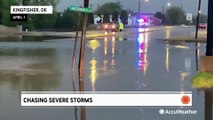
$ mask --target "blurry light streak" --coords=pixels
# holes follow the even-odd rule
[[[92,90],[95,91],[95,85],[97,78],[97,71],[96,67],[97,61],[93,58],[90,62],[91,66],[90,69],[90,79],[92,86]]]
[[[148,50],[148,33],[141,33],[138,35],[137,42],[137,47],[138,51],[137,52],[138,56],[137,63],[137,69],[139,70],[143,70],[145,76],[148,68],[147,52]]]
[[[171,34],[171,30],[170,29],[166,29],[166,37],[167,39],[170,38]]]
[[[115,53],[115,36],[113,36],[112,39],[112,57],[114,57]]]
[[[115,40],[115,36],[113,36],[112,39],[112,56],[111,65],[113,69],[116,63],[115,62],[114,55],[115,57],[115,43],[116,45]]]
[[[144,32],[146,30],[143,28],[138,28],[138,32]]]
[[[165,60],[166,64],[165,62],[167,72],[169,72],[170,58],[169,60],[170,56],[169,58],[170,54],[169,56],[170,53],[169,48],[170,47],[166,46],[166,62]]]
[[[108,43],[107,45],[108,40],[106,36],[104,39],[104,54],[107,55]]]

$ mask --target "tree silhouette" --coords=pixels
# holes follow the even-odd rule
[[[113,12],[112,21],[118,22],[118,15],[119,15],[117,11],[115,11]]]
[[[120,18],[122,22],[122,23],[127,24],[128,22],[128,15],[126,10],[122,10],[121,13]]]
[[[110,13],[106,12],[104,14],[103,22],[106,23],[110,22],[109,19],[109,14]]]

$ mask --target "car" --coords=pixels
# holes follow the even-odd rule
[[[207,24],[205,23],[201,23],[198,25],[198,29],[207,29]]]
[[[112,22],[110,23],[106,23],[102,24],[102,28],[106,31],[112,31],[113,32],[118,31],[118,24],[116,22]]]

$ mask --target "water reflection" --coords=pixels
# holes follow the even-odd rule
[[[92,86],[92,90],[95,91],[95,85],[97,78],[97,74],[98,76],[96,68],[97,61],[93,58],[90,62],[91,65],[90,70],[90,79]]]
[[[108,42],[107,44],[108,41],[108,38],[106,36],[104,39],[104,55],[107,55],[108,46]]]
[[[169,56],[170,50],[169,52],[170,47],[169,49],[169,44],[166,44],[166,59],[165,57],[166,61],[165,59],[166,64],[165,62],[167,72],[169,72],[169,68],[170,60],[169,61],[170,57],[170,54]]]
[[[166,29],[165,34],[166,32],[166,39],[170,38],[171,36],[171,29]]]
[[[96,64],[97,66],[97,62],[95,58],[95,57],[94,53],[95,55],[95,51],[100,45],[99,41],[95,40],[91,40],[90,42],[89,40],[89,46],[92,50],[92,59],[90,61],[91,66],[90,69],[90,76],[89,76],[91,84],[92,84],[92,90],[95,91],[95,84],[98,77],[97,69]]]
[[[104,39],[104,57],[105,55],[106,56],[108,52],[107,53],[108,49],[108,38],[106,36]],[[104,58],[104,63],[103,61],[104,67],[103,65],[104,74],[106,74],[107,67],[108,61],[106,58],[105,56]]]
[[[80,111],[81,113],[80,112],[81,117],[80,120],[86,120],[86,111],[85,107],[81,106],[83,107],[80,107]]]
[[[6,36],[8,35],[3,36],[5,35],[0,35],[0,41],[3,42],[26,42],[24,41],[30,42],[34,41],[36,42],[40,42],[45,40],[58,39],[66,38],[68,37],[63,37],[57,36],[59,37],[53,36],[29,36],[15,35]]]
[[[61,72],[58,70],[58,66],[55,65],[57,61],[55,60],[58,60],[54,58],[56,53],[57,52],[53,49],[42,49],[43,53],[39,53],[40,49],[22,49],[16,48],[12,49],[2,48],[4,49],[0,49],[0,55],[1,53],[0,60],[0,85],[4,85],[6,83],[10,83],[10,85],[11,89],[16,90],[46,90],[57,87],[60,83],[59,80],[61,76]],[[47,56],[50,55],[49,57]]]
[[[213,99],[213,94],[212,89],[208,90],[205,90],[205,111],[204,109],[205,113],[205,120],[212,120],[213,116],[212,117],[213,110],[212,112],[213,107],[212,109],[213,105],[212,107],[213,102],[212,99],[213,101],[212,97]]]
[[[184,94],[184,91],[187,91],[183,88],[187,88],[184,86],[185,80],[187,80],[188,75],[189,77],[189,72],[180,71],[180,78],[181,76],[180,84],[180,88],[181,94]]]
[[[148,49],[148,33],[139,33],[137,40],[137,58],[138,56],[137,61],[137,70],[143,70],[144,74],[145,75],[147,71],[148,67],[147,53]]]
[[[124,34],[119,34],[118,39],[120,41],[127,41],[128,39],[132,39],[130,38],[129,38],[123,35]]]
[[[100,45],[99,41],[97,40],[90,40],[89,42],[89,46],[93,51],[91,52],[95,52],[95,51]]]
[[[116,49],[116,37],[114,36],[110,36],[112,37],[105,37],[104,36],[103,41],[99,40],[90,40],[89,43],[89,48],[92,49],[91,55],[91,59],[89,60],[90,68],[89,77],[91,85],[92,90],[95,91],[96,89],[95,85],[97,80],[102,73],[102,71],[104,76],[109,75],[109,74],[115,72],[113,71],[116,65],[115,55]],[[98,48],[101,47],[102,45],[103,51],[104,52],[100,52]],[[102,55],[103,53],[103,57],[100,58],[100,54]],[[100,65],[103,67],[98,67],[98,65]]]
[[[199,46],[200,48],[200,43],[195,43],[195,48],[196,46],[195,51],[195,55],[196,59],[195,57],[196,63],[196,69],[198,72],[199,68],[199,65],[198,67],[200,53],[200,49]]]
[[[93,80],[93,90],[167,90],[192,90],[194,93],[194,89],[191,89],[189,78],[184,72],[193,71],[194,62],[191,62],[191,67],[189,70],[189,58],[194,59],[193,49],[194,44],[190,44],[190,49],[168,48],[170,47],[164,49],[165,45],[155,39],[156,34],[162,34],[164,38],[165,32],[160,33],[161,32],[149,32],[149,38],[151,45],[149,48],[147,44],[147,52],[145,52],[145,45],[139,46],[139,40],[131,41],[132,40],[119,42],[116,38],[113,43],[113,37],[102,38],[96,43],[98,41],[93,40],[92,44],[89,49],[86,50],[87,57],[84,57],[88,63],[86,63],[86,68],[89,68],[86,73],[89,81],[85,81],[86,90],[90,90],[92,85],[91,83]],[[33,76],[26,78],[26,75],[21,75],[24,71],[20,72],[19,74],[25,81],[20,82],[24,82],[31,78],[36,77],[39,79],[45,79],[40,87],[45,87],[43,88],[33,87],[33,89],[55,90],[72,90],[70,78],[70,64],[71,46],[72,42],[67,40],[63,41],[56,41],[48,43],[44,42],[40,43],[41,48],[46,47],[50,48],[53,47],[57,52],[51,52],[39,49],[31,51],[28,49],[21,49],[18,53],[15,49],[13,53],[10,50],[0,51],[4,58],[7,56],[12,56],[15,61],[12,62],[18,63],[20,56],[24,58],[19,61],[23,61],[25,63],[29,63],[26,61],[35,61],[31,65],[27,65],[27,69],[44,67],[42,72],[48,68],[52,71],[48,77],[44,77]],[[46,119],[57,120],[62,118],[64,119],[75,119],[73,116],[74,108],[59,108],[55,109],[49,108],[30,108],[22,109],[19,104],[20,102],[17,96],[21,96],[18,92],[15,96],[13,90],[5,89],[7,86],[2,89],[0,93],[4,101],[1,100],[2,109],[0,118],[13,120],[16,119],[24,120],[31,119]],[[82,118],[83,119],[94,120],[99,119],[103,120],[110,119],[129,119],[133,120],[144,119],[148,120],[150,119],[154,120],[158,117],[158,120],[164,120],[168,119],[172,120],[191,119],[197,119],[202,120],[203,112],[201,112],[197,115],[192,116],[188,115],[163,116],[158,114],[158,109],[143,109],[143,112],[138,111],[138,109],[126,108],[125,109],[107,108],[82,108],[78,107],[78,119]],[[198,96],[194,95],[200,99],[198,100],[194,99],[193,104],[194,102],[193,108],[196,108],[201,111],[202,108],[200,100],[205,96]],[[137,64],[139,60],[149,62],[146,69],[142,66],[141,70],[136,70],[135,63]],[[60,59],[60,64],[63,64],[59,70],[54,73],[54,69],[59,64],[55,61]],[[165,77],[165,73],[166,71],[164,66],[165,60],[166,60],[167,66],[170,73]],[[19,86],[16,82],[16,78],[5,78],[13,80],[7,80]],[[144,43],[146,38],[146,34],[144,32],[142,36]],[[54,79],[58,79],[56,85],[48,85],[54,83]],[[63,79],[60,78],[60,71],[63,71]],[[112,70],[117,70],[116,74],[111,75]],[[140,87],[139,89],[136,88],[135,82],[137,82]],[[33,117],[36,113],[40,117],[38,118]],[[148,72],[143,76],[143,70]],[[34,86],[30,83],[27,87],[31,89],[29,86]],[[35,43],[26,45],[35,46]],[[2,71],[0,76],[5,76]],[[114,64],[114,69],[110,66]],[[5,102],[7,100],[11,100],[11,102]],[[185,61],[185,70],[184,67],[184,59]],[[35,78],[32,82],[36,82]],[[7,108],[6,112],[3,108]],[[181,82],[181,88],[180,89],[180,81]],[[134,46],[136,42],[137,46]],[[60,48],[60,51],[56,50]],[[119,54],[120,50],[122,54]],[[131,54],[137,52],[137,54]],[[27,72],[31,74],[33,72]],[[154,111],[157,114],[153,114]],[[165,51],[166,53],[166,58],[165,57]],[[59,86],[58,84],[63,84]],[[10,75],[6,76],[10,77]]]
[[[123,41],[124,39],[123,35],[120,35],[118,38],[119,41]]]
[[[148,28],[138,28],[138,31],[139,33],[146,32],[150,29]]]
[[[111,67],[112,68],[114,68],[115,64],[115,35],[114,37],[113,35],[111,44],[112,46],[112,51],[111,49],[112,54]]]
[[[104,55],[103,66],[104,73],[105,75],[107,74],[107,70],[113,69],[116,64],[115,57],[116,43],[115,36],[111,36],[113,37],[105,37],[104,40],[104,46],[103,44],[104,48],[103,47],[104,51]],[[109,61],[110,61],[110,64],[109,64],[111,67],[112,68],[108,69],[108,65]],[[108,53],[108,50],[111,46],[111,50],[109,51],[112,51]],[[110,55],[111,61],[107,59],[109,58],[108,57],[110,54],[111,56]],[[109,45],[110,44],[112,45]]]

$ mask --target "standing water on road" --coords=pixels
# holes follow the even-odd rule
[[[196,66],[196,56],[195,52],[196,48],[194,43],[169,44],[157,39],[168,37],[175,35],[184,34],[185,31],[168,29],[149,32],[144,32],[133,34],[124,35],[119,32],[117,36],[99,37],[87,40],[86,44],[85,63],[85,73],[84,77],[85,91],[192,91],[193,97],[193,103],[192,107],[173,107],[169,108],[141,107],[86,107],[86,120],[142,120],[140,119],[151,120],[204,120],[204,93],[191,87],[191,78],[197,73]],[[54,40],[37,42],[24,42],[18,41],[0,42],[0,76],[0,119],[5,120],[58,120],[62,118],[65,120],[74,120],[75,116],[74,107],[58,107],[60,108],[48,107],[41,108],[35,107],[26,108],[20,106],[20,95],[21,91],[72,91],[71,70],[71,59],[74,41],[71,39]],[[174,110],[195,110],[197,114],[181,115],[161,115],[158,111],[163,109]],[[199,44],[198,53],[200,55],[204,54],[205,44]]]

